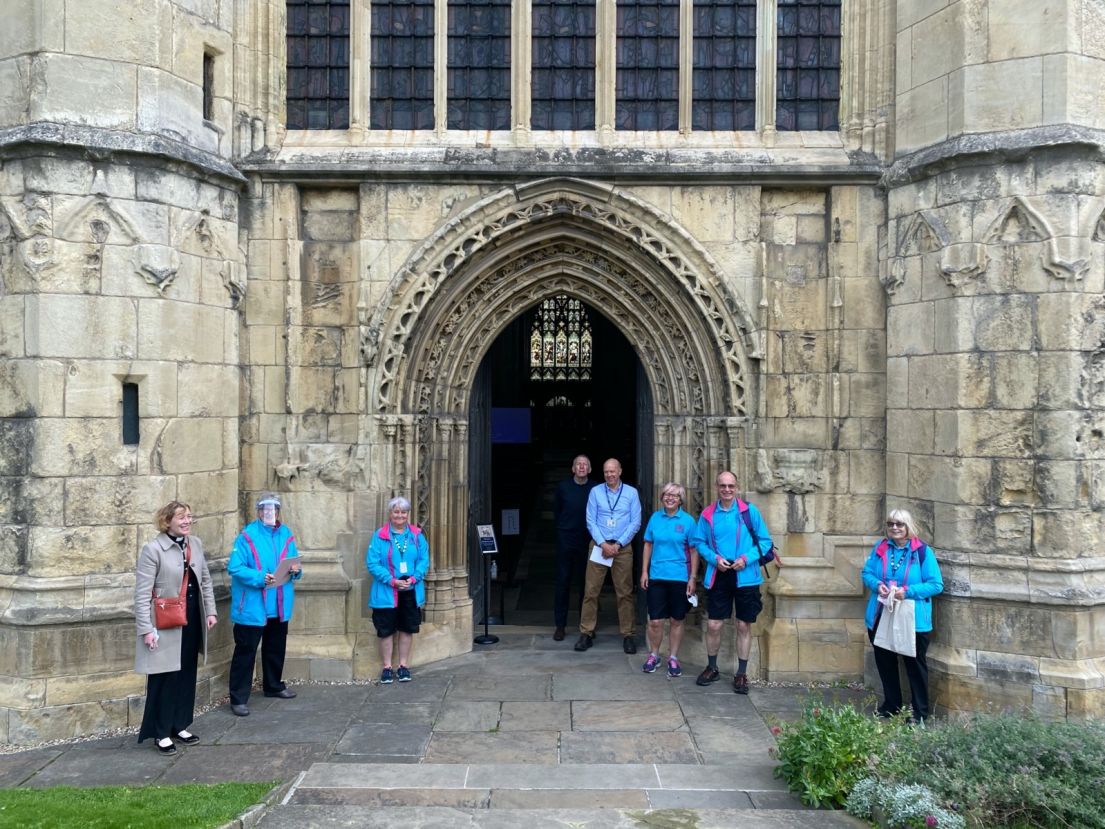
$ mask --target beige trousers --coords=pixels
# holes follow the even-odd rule
[[[584,595],[581,612],[580,633],[594,637],[598,614],[598,600],[608,571],[611,575],[617,599],[617,605],[620,631],[623,637],[633,636],[635,632],[635,603],[633,586],[633,555],[631,545],[622,546],[609,569],[588,559],[585,580]]]

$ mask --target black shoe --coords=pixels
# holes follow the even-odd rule
[[[715,668],[707,666],[698,677],[696,680],[696,684],[700,686],[706,686],[718,680],[720,676],[719,671]]]
[[[240,717],[245,717],[250,715],[250,712],[246,704],[231,704],[231,710],[234,715]]]
[[[161,755],[168,756],[174,755],[177,753],[177,749],[171,740],[167,746],[162,746],[159,741],[155,743],[157,750]]]
[[[294,692],[287,688],[285,688],[277,692],[271,693],[265,692],[264,697],[287,699],[293,699],[298,695]]]
[[[634,637],[628,636],[623,638],[623,651],[627,654],[634,654],[638,651],[635,642]]]
[[[564,626],[557,626],[554,632],[553,637],[554,641],[563,641],[565,637],[566,632]]]
[[[746,695],[749,693],[749,682],[747,677],[744,673],[739,673],[734,676],[732,684],[734,692],[739,694]]]
[[[193,745],[199,742],[201,740],[197,735],[190,733],[186,736],[179,732],[174,738],[177,741],[185,745]]]
[[[590,649],[593,645],[594,637],[586,634],[581,634],[573,649],[580,652]]]

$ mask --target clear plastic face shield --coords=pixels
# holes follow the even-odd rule
[[[264,526],[269,527],[275,527],[279,524],[280,507],[279,503],[271,500],[266,500],[258,503],[258,515]]]

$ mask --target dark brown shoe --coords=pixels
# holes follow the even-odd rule
[[[585,651],[591,648],[593,644],[593,637],[586,634],[581,634],[578,641],[574,644],[574,650],[580,652]]]
[[[720,676],[719,671],[715,668],[707,666],[697,678],[695,683],[700,686],[706,686],[718,680]]]
[[[631,655],[636,653],[637,649],[634,637],[628,636],[623,638],[623,652]]]
[[[565,628],[562,626],[557,626],[555,630],[553,636],[554,641],[563,641],[565,638]]]
[[[735,693],[746,695],[749,693],[749,682],[746,674],[740,673],[734,676],[732,685]]]

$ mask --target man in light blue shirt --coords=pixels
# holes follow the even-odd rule
[[[604,563],[588,559],[580,624],[581,635],[575,646],[575,651],[585,651],[593,645],[598,613],[598,599],[608,570],[611,574],[617,599],[619,625],[623,638],[623,651],[628,654],[636,653],[635,634],[635,605],[633,575],[633,553],[631,543],[641,525],[641,506],[637,489],[621,481],[622,467],[618,459],[610,458],[603,465],[604,486],[596,486],[589,492],[586,514],[588,532]]]

